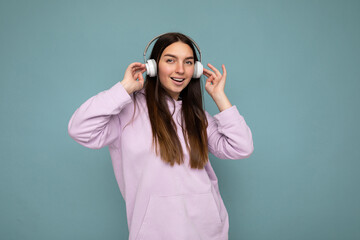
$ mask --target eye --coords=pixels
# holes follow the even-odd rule
[[[173,59],[167,59],[166,62],[173,62]]]
[[[187,61],[186,63],[190,65],[194,64],[191,62],[193,61]]]

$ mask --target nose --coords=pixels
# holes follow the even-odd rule
[[[176,73],[183,74],[184,72],[184,67],[182,63],[177,63],[176,69]]]

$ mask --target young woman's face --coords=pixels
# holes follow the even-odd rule
[[[175,42],[164,49],[159,61],[159,78],[162,85],[167,92],[171,95],[173,99],[177,100],[181,91],[188,85],[192,77],[194,70],[194,57],[193,52],[189,45],[182,42]]]

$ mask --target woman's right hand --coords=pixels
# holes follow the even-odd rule
[[[135,62],[130,64],[127,68],[125,72],[124,77],[121,83],[128,93],[130,94],[143,88],[144,84],[144,79],[142,75],[146,70],[146,65],[139,62]]]

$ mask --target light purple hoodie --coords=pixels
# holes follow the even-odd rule
[[[176,123],[178,136],[183,148],[184,156],[184,164],[171,166],[163,161],[156,155],[152,146],[152,132],[145,98],[143,94],[137,94],[137,106],[134,121],[125,127],[132,119],[134,109],[133,94],[129,95],[119,81],[109,89],[101,92],[89,99],[76,110],[69,121],[68,128],[69,135],[76,141],[87,148],[98,149],[108,145],[116,179],[126,204],[127,219],[129,231],[129,240],[228,240],[229,221],[228,214],[220,194],[217,177],[209,160],[204,169],[191,169],[189,165],[189,157],[179,122],[182,102],[177,100],[174,107],[170,99],[167,100],[170,112],[175,111],[173,118]],[[205,111],[208,121],[208,149],[215,156],[221,159],[241,159],[249,157],[253,151],[253,145],[252,134],[243,117],[239,113],[235,105],[213,116]],[[140,91],[144,93],[144,88]]]

